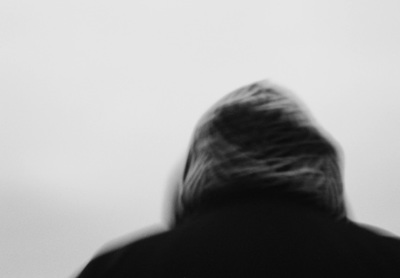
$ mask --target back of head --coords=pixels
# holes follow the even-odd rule
[[[343,189],[338,152],[331,140],[319,130],[306,111],[287,91],[264,81],[248,85],[234,91],[221,99],[201,118],[194,132],[182,177],[177,188],[174,207],[175,224],[187,217],[200,206],[209,194],[226,191],[234,187],[244,191],[256,188],[266,190],[282,187],[288,192],[299,192],[312,198],[319,207],[323,208],[336,218],[343,218],[346,214],[343,193]]]

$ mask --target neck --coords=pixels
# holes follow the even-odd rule
[[[320,204],[317,198],[305,192],[296,192],[288,190],[294,186],[282,185],[271,187],[260,187],[250,188],[247,186],[232,186],[217,190],[206,192],[195,202],[185,206],[183,211],[176,214],[174,226],[179,225],[192,217],[192,216],[205,211],[212,211],[219,208],[244,203],[279,203],[296,204],[308,207],[314,210],[326,213],[328,217],[330,216],[335,217],[327,208]]]

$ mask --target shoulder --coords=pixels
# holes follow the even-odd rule
[[[77,278],[92,278],[113,277],[117,275],[116,271],[120,271],[120,266],[126,264],[126,260],[130,260],[134,263],[137,273],[141,271],[140,267],[149,264],[145,263],[151,261],[152,255],[158,247],[170,233],[166,231],[160,231],[156,232],[141,233],[133,237],[131,236],[127,236],[107,243],[89,262],[84,268]]]
[[[381,228],[376,227],[368,224],[352,222],[349,222],[346,226],[352,232],[348,234],[354,235],[353,236],[354,241],[361,241],[372,248],[377,248],[381,249],[385,253],[396,253],[400,265],[400,237]]]

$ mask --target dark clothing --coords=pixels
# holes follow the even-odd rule
[[[400,277],[400,239],[382,235],[360,226],[346,219],[336,220],[305,201],[295,198],[278,195],[253,194],[252,196],[239,196],[211,201],[185,221],[169,231],[146,237],[101,255],[91,261],[78,277],[82,278],[107,277],[119,278],[166,277],[182,278],[235,277],[358,277]]]

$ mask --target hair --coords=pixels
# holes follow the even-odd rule
[[[288,192],[298,192],[311,197],[318,205],[328,211],[336,218],[343,218],[346,214],[344,203],[340,158],[337,150],[328,136],[323,134],[294,96],[289,95],[288,91],[263,81],[242,87],[225,96],[206,112],[197,124],[190,145],[184,170],[176,189],[174,208],[175,225],[192,213],[208,195],[214,192],[223,192],[230,188],[239,187],[244,191],[256,188],[264,190],[282,187]]]

